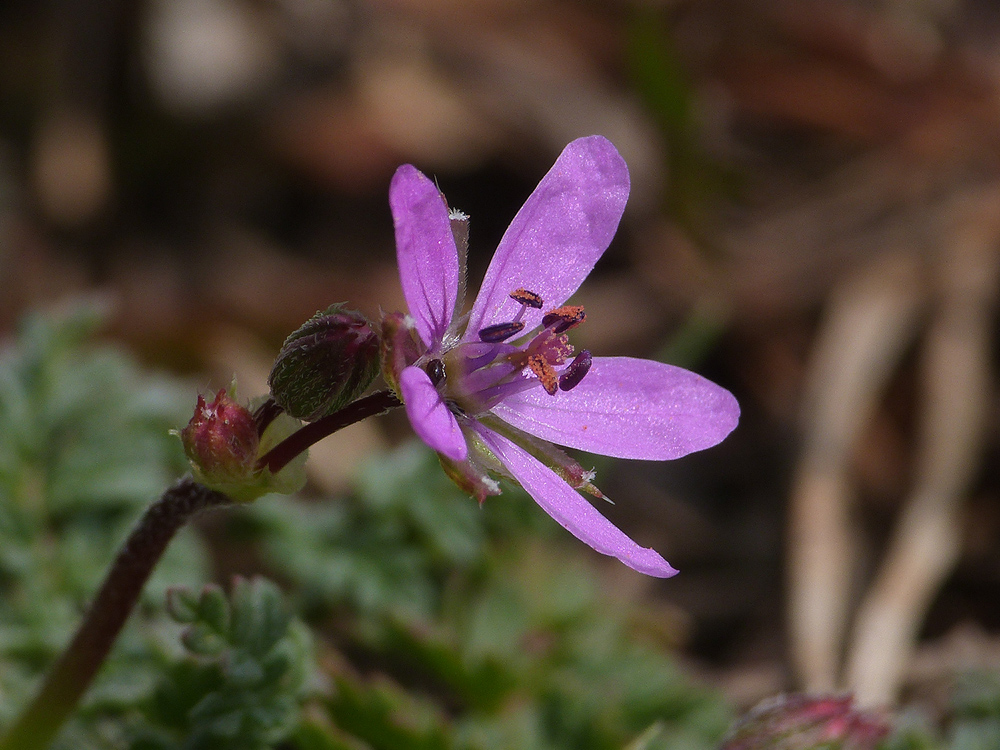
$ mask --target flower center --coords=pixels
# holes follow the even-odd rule
[[[540,385],[553,397],[559,390],[569,391],[580,383],[589,370],[593,359],[586,349],[574,355],[574,348],[570,345],[566,332],[585,321],[586,315],[583,306],[563,306],[547,312],[542,319],[542,327],[529,339],[517,345],[506,343],[526,328],[523,318],[528,308],[543,309],[543,300],[537,293],[521,288],[510,293],[510,297],[522,305],[513,320],[484,327],[478,331],[479,341],[460,344],[445,354],[442,360],[430,360],[425,369],[435,386],[447,378],[443,386],[443,396],[469,415],[483,413],[513,394]]]

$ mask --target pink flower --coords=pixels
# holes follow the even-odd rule
[[[410,164],[399,167],[391,183],[390,193],[402,287],[411,315],[389,314],[383,321],[383,372],[398,394],[417,435],[440,455],[443,467],[458,484],[480,499],[500,493],[495,475],[516,481],[561,525],[591,547],[645,574],[666,578],[678,572],[656,551],[639,546],[599,513],[577,490],[603,497],[591,482],[593,476],[553,444],[615,457],[655,460],[673,459],[717,444],[737,425],[740,407],[728,391],[687,370],[656,362],[624,357],[592,357],[586,350],[576,354],[565,333],[585,320],[584,308],[565,305],[608,246],[618,226],[630,190],[627,165],[610,142],[597,135],[570,142],[521,209],[500,242],[470,313],[462,316],[466,217],[450,210],[434,183]]]

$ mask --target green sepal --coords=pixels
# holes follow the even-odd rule
[[[535,437],[487,413],[478,418],[482,424],[518,445],[543,464],[552,470],[572,487],[601,499],[607,499],[591,481],[596,477],[593,470],[584,470],[580,464],[561,449],[550,442]]]

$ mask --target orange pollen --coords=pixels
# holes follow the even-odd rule
[[[558,389],[558,377],[556,372],[552,365],[542,356],[537,354],[529,355],[527,363],[529,367],[539,380],[546,391],[549,395],[555,395]]]
[[[509,294],[510,298],[528,307],[536,309],[541,309],[543,305],[543,301],[540,295],[534,292],[521,288],[519,288]]]
[[[549,365],[561,365],[574,354],[574,349],[565,334],[557,334],[549,327],[540,333],[532,340],[527,349],[527,354],[542,357]]]
[[[585,321],[586,315],[583,306],[566,305],[555,309],[547,313],[543,316],[542,323],[544,327],[552,327],[555,333],[562,333],[580,324]]]

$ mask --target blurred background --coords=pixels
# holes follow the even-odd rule
[[[477,284],[507,223],[568,140],[597,132],[612,140],[630,165],[633,192],[617,238],[577,297],[589,315],[573,342],[597,353],[650,357],[692,368],[735,392],[744,412],[739,429],[719,447],[669,464],[598,462],[599,484],[616,503],[601,510],[643,544],[657,547],[682,573],[673,580],[647,581],[580,548],[570,553],[596,565],[600,583],[656,610],[655,625],[688,674],[742,708],[783,689],[854,690],[863,704],[939,706],[942,688],[961,670],[1000,668],[1000,463],[995,366],[1000,214],[1000,8],[984,0],[316,0],[9,0],[0,6],[0,331],[11,337],[26,313],[94,297],[109,311],[99,338],[131,353],[143,368],[183,378],[191,395],[226,386],[235,372],[244,396],[265,393],[268,368],[284,337],[317,310],[344,300],[370,316],[402,308],[386,189],[395,166],[406,161],[435,177],[451,204],[471,215],[470,284]],[[352,427],[314,449],[307,498],[351,493],[361,463],[398,449],[410,431],[396,414]],[[212,547],[215,576],[254,569],[230,539]],[[509,502],[507,494],[487,502],[480,517]],[[223,537],[218,522],[201,531]]]

